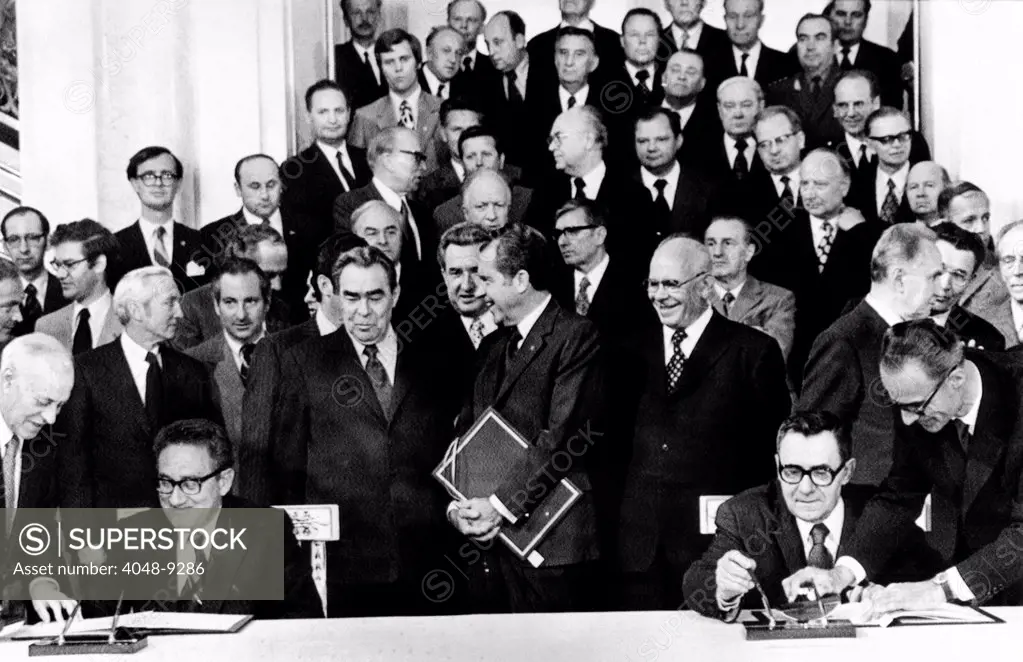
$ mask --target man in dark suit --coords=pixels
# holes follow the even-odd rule
[[[0,260],[0,352],[14,337],[14,331],[18,324],[22,322],[21,305],[24,295],[21,287],[19,275],[14,264],[6,260]]]
[[[440,108],[440,122],[438,128],[438,137],[442,139],[447,148],[445,152],[447,156],[436,169],[428,173],[421,179],[413,197],[431,217],[438,206],[457,195],[467,174],[467,169],[460,157],[459,143],[462,132],[471,127],[479,126],[482,121],[482,114],[477,105],[463,97],[456,97],[442,102]]]
[[[168,346],[181,315],[179,289],[167,268],[152,266],[128,272],[116,286],[113,306],[125,330],[118,340],[75,357],[75,386],[57,421],[63,461],[69,473],[62,479],[72,507],[94,508],[141,507],[157,505],[153,487],[157,478],[152,443],[157,431],[167,423],[196,416],[222,421],[209,375],[202,363]]]
[[[282,357],[280,401],[275,404],[274,471],[277,499],[285,503],[337,503],[347,519],[339,541],[327,544],[328,616],[421,615],[437,613],[451,606],[430,601],[422,589],[423,576],[442,562],[448,530],[443,521],[444,492],[430,475],[444,451],[444,443],[451,438],[454,411],[431,380],[442,368],[432,355],[416,351],[415,345],[400,346],[391,322],[395,298],[400,294],[393,263],[376,248],[356,248],[342,254],[334,268],[334,289],[341,293],[342,328],[330,335],[308,340],[285,351]]]
[[[179,159],[164,146],[145,147],[132,156],[128,163],[126,175],[141,202],[141,214],[138,220],[115,234],[120,246],[121,258],[120,270],[114,282],[124,273],[144,266],[155,265],[169,268],[182,291],[189,291],[201,285],[205,270],[192,258],[201,246],[199,232],[174,220],[174,201],[179,189],[184,169]]]
[[[882,104],[902,109],[904,105],[904,97],[902,75],[902,68],[899,58],[891,49],[864,39],[863,34],[868,20],[871,7],[871,0],[832,0],[822,13],[829,17],[836,29],[838,43],[836,48],[835,55],[838,66],[845,70],[856,69],[871,71],[880,80]]]
[[[661,107],[678,116],[684,140],[684,149],[678,153],[678,160],[683,161],[697,159],[723,130],[713,94],[701,94],[707,84],[704,75],[704,60],[696,51],[684,50],[671,55],[664,68],[662,79],[662,90],[663,98],[660,102]]]
[[[698,532],[700,495],[734,494],[771,479],[771,441],[791,405],[785,381],[785,367],[777,342],[765,334],[716,314],[710,304],[713,289],[710,256],[702,242],[674,235],[661,243],[650,262],[647,292],[659,322],[642,326],[636,334],[634,350],[636,374],[632,382],[639,398],[618,534],[620,557],[625,580],[625,608],[642,610],[675,609],[682,601],[680,576],[703,553],[706,542]]]
[[[842,137],[842,129],[834,115],[833,109],[835,85],[841,73],[834,56],[834,27],[826,17],[816,14],[806,14],[799,21],[796,31],[796,48],[801,72],[772,83],[767,90],[768,105],[786,105],[795,110],[802,120],[809,148],[815,148]]]
[[[860,189],[850,194],[858,201],[853,203],[863,214],[867,221],[886,225],[916,221],[907,196],[908,175],[911,167],[910,156],[913,131],[908,117],[903,111],[888,107],[883,107],[869,116],[866,123],[866,139],[878,157],[876,164],[867,166],[858,182]]]
[[[764,0],[724,0],[724,15],[727,35],[731,45],[721,55],[728,54],[712,64],[714,71],[710,77],[711,84],[715,86],[721,82],[735,76],[745,76],[753,78],[763,86],[767,86],[775,81],[795,73],[788,55],[766,46],[759,38],[759,32],[764,20]]]
[[[621,40],[625,57],[623,69],[616,72],[614,79],[627,86],[615,92],[614,97],[603,99],[615,106],[627,99],[617,96],[623,92],[627,92],[629,106],[623,109],[628,115],[630,119],[662,97],[662,64],[656,59],[660,35],[662,31],[661,20],[657,13],[645,8],[633,8],[626,13],[622,23],[622,35]]]
[[[605,83],[613,79],[613,72],[617,71],[622,65],[624,58],[620,35],[615,31],[596,24],[588,16],[595,0],[559,0],[559,8],[561,15],[561,21],[558,26],[537,35],[528,41],[528,48],[532,80],[544,85],[548,85],[558,78],[554,60],[559,33],[566,28],[572,28],[584,30],[591,34],[599,64],[593,73],[592,80],[599,88]]]
[[[506,523],[514,524],[533,515],[562,478],[567,477],[583,492],[579,499],[537,545],[539,567],[519,558],[501,544],[490,550],[485,561],[507,593],[505,609],[515,612],[591,610],[601,595],[593,590],[598,549],[590,479],[587,470],[589,446],[602,441],[601,406],[602,370],[597,332],[592,323],[560,307],[550,295],[551,276],[545,239],[535,229],[518,224],[496,238],[481,251],[479,266],[487,297],[506,332],[492,334],[481,346],[475,385],[466,398],[456,426],[457,434],[464,434],[492,406],[531,445],[526,456],[509,470],[494,494],[450,503],[447,517],[461,533],[483,543],[495,537]],[[581,441],[584,434],[588,437],[582,448],[573,448],[570,460],[565,462],[572,440]]]
[[[1001,332],[988,321],[967,311],[958,304],[963,291],[974,276],[985,255],[985,248],[979,237],[960,228],[951,223],[945,222],[933,227],[936,237],[936,245],[942,257],[943,273],[937,285],[931,304],[931,318],[938,324],[952,329],[968,346],[989,351],[1003,351],[1007,343]]]
[[[494,233],[500,231],[510,223],[519,222],[524,218],[532,197],[532,190],[517,187],[513,190],[508,184],[507,179],[502,173],[488,168],[481,168],[468,176],[461,195],[454,199],[451,204],[446,204],[439,208],[435,216],[438,232],[443,232],[460,223],[467,222],[479,225],[489,232]],[[456,212],[452,207],[454,201],[460,202],[460,207]]]
[[[1017,359],[964,348],[956,334],[925,319],[896,326],[885,334],[881,352],[881,382],[889,397],[895,413],[894,462],[878,493],[867,505],[845,550],[832,570],[804,569],[782,582],[790,600],[805,581],[812,581],[821,593],[832,593],[865,579],[874,579],[910,533],[928,492],[932,497],[933,528],[930,542],[941,558],[944,570],[929,580],[907,584],[893,584],[872,598],[875,613],[882,614],[900,608],[925,608],[949,602],[1019,605],[1023,599],[1023,569],[1014,550],[1023,548],[1021,537],[1023,442],[1020,414],[1023,409],[1023,369]]]
[[[375,56],[374,47],[380,18],[381,0],[341,0],[342,17],[352,34],[352,38],[349,42],[334,45],[335,80],[344,90],[353,110],[362,107],[387,94],[387,86]]]
[[[272,436],[274,403],[278,402],[280,391],[280,358],[284,352],[308,339],[329,335],[341,327],[340,293],[333,289],[333,267],[339,255],[349,249],[367,245],[363,239],[352,234],[336,235],[321,245],[311,279],[318,306],[316,314],[307,321],[266,336],[257,344],[243,397],[242,443],[237,446],[238,470],[236,493],[242,497],[258,503],[270,502],[271,497],[269,485],[272,465]]]
[[[685,572],[683,587],[687,605],[704,615],[733,622],[741,609],[763,608],[753,582],[754,574],[773,605],[786,603],[781,586],[782,580],[804,567],[830,568],[837,557],[846,549],[865,501],[849,495],[846,487],[857,469],[848,434],[835,416],[827,412],[804,411],[795,413],[783,422],[777,436],[776,453],[777,480],[746,491],[724,502],[716,512],[716,533],[709,550]],[[922,577],[927,571],[909,567],[905,556],[896,560],[906,569],[890,568],[880,582],[903,576]],[[922,531],[911,536],[913,544],[904,546],[900,553],[920,560],[924,554]]]
[[[906,186],[906,196],[909,202],[910,208],[916,220],[932,228],[948,220],[939,215],[938,202],[940,193],[952,184],[947,170],[937,162],[926,160],[915,164],[910,169]]]
[[[288,263],[288,249],[282,238],[270,225],[247,225],[237,231],[225,250],[224,259],[243,258],[255,262],[270,281],[272,289],[266,319],[269,331],[274,332],[290,326],[291,314],[288,304],[280,295],[282,278]],[[185,294],[180,301],[182,314],[176,325],[173,343],[175,347],[183,351],[200,344],[209,338],[218,337],[223,329],[217,310],[213,287],[211,283]]]
[[[423,65],[419,70],[418,79],[421,89],[443,101],[453,97],[454,78],[459,71],[459,56],[464,49],[464,42],[460,33],[453,28],[446,26],[434,26],[426,38],[426,57]],[[454,91],[460,96],[470,93],[471,90],[458,89]],[[468,79],[461,79],[467,83]]]
[[[281,165],[281,178],[284,188],[281,200],[282,213],[300,217],[309,224],[308,232],[311,242],[320,243],[333,232],[332,213],[334,200],[341,194],[366,185],[372,177],[367,161],[365,149],[354,147],[347,140],[350,119],[353,111],[346,95],[338,85],[328,80],[321,80],[306,90],[305,101],[314,138],[313,144],[287,160]]]
[[[486,21],[487,13],[485,5],[478,0],[451,0],[447,6],[447,25],[458,32],[464,40],[464,47],[455,77],[455,85],[457,93],[475,96],[479,94],[479,84],[495,75],[495,68],[489,58],[477,49],[478,39]]]
[[[513,11],[502,11],[494,15],[485,28],[485,35],[488,49],[495,72],[482,80],[480,89],[488,124],[501,132],[502,141],[506,147],[509,161],[527,171],[535,170],[544,164],[546,155],[543,145],[535,145],[530,142],[532,130],[528,122],[520,122],[528,91],[534,87],[529,82],[530,62],[525,39],[526,26],[520,15]]]
[[[728,50],[731,44],[725,31],[707,24],[701,20],[700,16],[705,4],[704,0],[665,0],[665,5],[673,20],[672,25],[665,29],[661,36],[658,57],[658,61],[665,61],[674,53],[686,49],[696,51],[703,58],[704,62],[719,61]]]
[[[758,153],[766,169],[766,175],[750,178],[745,187],[745,199],[734,203],[735,210],[745,217],[755,226],[767,221],[777,212],[801,207],[800,190],[800,169],[805,140],[801,119],[792,109],[785,106],[769,106],[761,111],[755,120],[753,138],[756,142]],[[763,263],[766,256],[762,246],[758,246],[758,257],[753,263],[754,273],[769,277],[770,271]]]
[[[286,270],[281,276],[280,288],[281,296],[291,310],[293,321],[300,322],[306,319],[306,308],[302,303],[306,288],[305,279],[312,266],[311,248],[315,245],[315,233],[308,220],[299,218],[292,213],[283,213],[280,208],[282,186],[279,167],[271,157],[263,154],[245,156],[235,165],[235,190],[242,202],[242,208],[233,214],[206,225],[200,231],[203,248],[202,257],[198,261],[212,266],[211,272],[215,272],[218,259],[223,256],[239,231],[249,225],[269,225],[282,236],[287,248],[288,261]]]
[[[55,311],[68,303],[62,292],[59,280],[56,276],[47,272],[44,266],[44,256],[47,250],[50,227],[48,220],[35,208],[22,206],[13,209],[5,215],[0,223],[0,231],[10,256],[18,270],[23,294],[20,313],[23,320],[15,327],[14,336],[20,336],[33,331],[36,321],[44,315]]]
[[[888,328],[904,320],[921,319],[929,315],[936,285],[943,271],[941,254],[935,245],[935,235],[931,230],[914,224],[901,224],[886,229],[875,246],[870,260],[871,288],[865,299],[821,333],[813,344],[805,369],[798,409],[831,411],[850,432],[859,468],[853,482],[868,491],[881,483],[893,463],[892,446],[893,418],[884,397],[878,391],[878,361],[882,339]]]
[[[764,95],[759,83],[749,77],[734,77],[720,84],[717,90],[717,107],[723,131],[709,141],[701,152],[685,151],[684,162],[720,186],[739,194],[750,185],[750,181],[765,178],[766,171],[757,151],[753,130],[757,114],[764,108]]]

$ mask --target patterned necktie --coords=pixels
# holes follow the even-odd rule
[[[822,237],[816,247],[819,264],[819,272],[822,272],[826,263],[832,246],[834,226],[828,221],[824,220],[821,224]]]
[[[795,201],[793,192],[790,186],[790,179],[788,175],[784,175],[779,178],[783,185],[783,189],[780,198],[782,200],[787,200],[789,207],[795,207]]]
[[[681,31],[681,40],[679,44],[678,43],[679,50],[684,49],[690,48],[689,43],[689,32],[683,28]]]
[[[582,200],[587,199],[585,192],[585,181],[580,177],[576,177],[573,181],[576,189],[574,198]]]
[[[366,345],[363,352],[367,359],[365,369],[369,377],[378,401],[383,411],[388,414],[391,402],[392,385],[384,367],[378,356],[379,351],[377,345]]]
[[[166,230],[162,225],[154,230],[154,260],[158,266],[169,267],[170,263],[164,242],[164,237],[166,234]]]
[[[247,385],[247,381],[250,371],[252,356],[256,347],[255,343],[246,343],[241,347],[240,356],[241,354],[240,376],[243,386]]]
[[[898,200],[895,193],[896,185],[893,179],[888,179],[888,191],[882,205],[880,217],[883,222],[890,225],[895,222],[899,204]]]
[[[43,310],[38,300],[37,295],[38,291],[34,284],[30,283],[24,288],[24,298],[21,307],[21,311],[24,327],[28,330],[33,329],[35,322],[43,315]]]
[[[0,475],[0,509],[5,509],[5,534],[10,532],[17,504],[15,492],[15,476],[16,458],[21,449],[21,441],[15,434],[5,447],[2,459],[2,471]]]
[[[471,323],[468,331],[470,339],[474,346],[474,348],[478,348],[486,334],[484,332],[484,320],[480,317],[476,317]]]
[[[90,312],[87,308],[83,308],[79,314],[78,319],[78,324],[73,339],[72,354],[76,355],[89,350],[93,348],[93,342],[91,330],[89,322],[90,318]]]
[[[741,57],[741,64],[739,72],[739,76],[748,77],[749,75],[747,65],[747,61],[749,57],[749,53],[743,53]]]
[[[400,123],[406,128],[414,130],[415,128],[415,120],[413,116],[411,106],[407,100],[403,100],[399,107]]]
[[[349,191],[358,187],[354,176],[345,165],[343,159],[342,152],[338,149],[336,156],[337,161],[346,189]]]
[[[744,138],[739,138],[735,140],[735,147],[737,151],[737,155],[733,167],[733,172],[736,178],[741,181],[749,174],[749,165],[745,154],[745,150],[747,146],[747,140]]]
[[[668,388],[669,395],[675,393],[682,374],[683,368],[686,358],[682,350],[681,345],[687,335],[684,329],[676,329],[673,334],[671,339],[673,348],[673,353],[667,366]]]
[[[590,300],[587,291],[591,284],[587,277],[583,276],[580,281],[577,295],[575,299],[575,305],[577,314],[584,316],[587,315],[590,305]]]
[[[576,103],[576,99],[574,95],[570,95],[567,101],[567,108],[570,109],[575,107]]]
[[[827,526],[822,523],[818,523],[813,526],[810,533],[812,542],[812,546],[807,557],[807,566],[827,570],[834,568],[834,560],[831,553],[826,547],[824,542],[829,533]]]
[[[730,317],[729,312],[730,314],[731,307],[735,300],[734,295],[730,291],[725,293],[725,294],[722,298],[724,317]]]
[[[146,354],[146,360],[149,365],[146,377],[146,386],[145,409],[154,434],[161,426],[161,414],[163,399],[162,371],[156,354],[151,351]]]
[[[843,46],[841,50],[842,54],[841,68],[844,70],[849,70],[853,68],[851,57],[851,50],[849,46]]]
[[[524,102],[520,92],[516,84],[517,76],[516,71],[511,71],[504,74],[507,80],[508,90],[507,96],[509,105],[513,110],[520,107]]]
[[[649,72],[645,69],[641,69],[636,74],[637,86],[641,93],[644,97],[651,92],[650,88],[647,83],[650,76]]]

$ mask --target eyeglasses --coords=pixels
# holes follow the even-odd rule
[[[601,226],[590,224],[585,225],[567,227],[560,229],[554,229],[551,234],[553,239],[556,241],[563,235],[568,235],[569,238],[574,238],[583,231],[596,229]]]
[[[784,482],[789,484],[796,485],[801,482],[804,476],[809,476],[813,484],[819,487],[827,487],[831,485],[847,464],[849,460],[845,460],[837,469],[833,469],[825,465],[819,465],[806,469],[798,465],[784,465],[779,467],[778,474],[779,478]]]
[[[651,294],[655,293],[659,287],[663,286],[666,291],[673,292],[678,292],[687,284],[707,274],[707,271],[702,271],[687,279],[682,281],[671,279],[662,280],[648,279],[643,280],[643,284],[647,291]]]
[[[409,155],[414,157],[417,165],[421,165],[425,164],[427,160],[427,156],[424,152],[420,151],[405,150],[401,149],[396,151],[400,153]]]
[[[5,238],[4,239],[5,244],[9,247],[15,247],[24,242],[31,246],[39,246],[45,239],[47,235],[40,233],[34,233],[36,234],[16,235],[12,235]]]
[[[183,494],[190,496],[198,495],[201,490],[204,483],[228,469],[230,465],[225,465],[211,473],[201,477],[192,477],[179,480],[174,480],[164,476],[159,476],[157,489],[160,494],[169,495],[173,493],[176,487],[180,487]]]
[[[170,185],[180,178],[177,174],[165,171],[160,173],[156,173],[149,171],[139,174],[137,178],[141,180],[146,186],[152,186],[158,182],[164,185]]]
[[[758,142],[757,145],[758,149],[766,150],[773,146],[776,147],[782,147],[785,143],[796,134],[793,132],[770,139]]]
[[[901,143],[908,142],[912,136],[911,130],[897,134],[882,136],[870,136],[870,139],[876,141],[885,146],[890,146],[896,142]]]
[[[88,257],[76,260],[62,261],[55,259],[51,260],[50,265],[55,274],[62,274],[70,272],[77,265],[88,260]]]
[[[945,373],[934,389],[926,399],[919,403],[893,403],[897,408],[903,412],[918,416],[922,416],[945,382],[958,366],[957,364]]]

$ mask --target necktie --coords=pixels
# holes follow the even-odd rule
[[[746,158],[745,153],[747,142],[745,138],[739,138],[735,140],[735,147],[737,151],[737,155],[733,167],[733,172],[736,178],[741,181],[749,174],[749,165]]]
[[[969,427],[965,422],[959,419],[954,419],[953,423],[956,430],[958,439],[964,453],[968,452],[970,437]]]
[[[668,390],[669,394],[674,394],[676,390],[683,371],[683,366],[686,359],[681,347],[682,342],[687,336],[685,329],[676,329],[673,334],[671,339],[673,348],[673,353],[667,366]]]
[[[78,324],[73,339],[72,354],[76,355],[92,349],[93,343],[91,330],[89,322],[90,318],[90,312],[87,308],[83,308],[79,314],[78,319]]]
[[[471,322],[469,329],[469,337],[475,348],[478,348],[485,336],[484,329],[484,323],[482,318],[478,317]]]
[[[170,261],[168,257],[163,239],[166,234],[166,229],[160,225],[154,232],[154,260],[158,266],[169,267]]]
[[[184,578],[183,583],[180,589],[180,595],[183,599],[190,600],[198,600],[201,593],[201,574],[197,573],[187,575],[178,575]],[[194,558],[195,568],[203,567],[203,574],[210,570],[209,564],[209,560],[204,549],[200,549],[192,548]]]
[[[822,80],[820,76],[816,76],[811,79],[810,90],[812,95],[816,97],[820,93],[822,84]]]
[[[681,40],[678,46],[680,50],[689,48],[689,32],[684,29],[681,32]]]
[[[463,59],[462,64],[462,68],[463,72],[468,73],[472,73],[472,58],[467,56]]]
[[[842,54],[841,69],[848,70],[854,68],[851,59],[851,50],[849,46],[843,46],[841,50]]]
[[[336,156],[337,161],[345,187],[349,191],[355,189],[357,186],[354,176],[344,164],[342,152],[338,149]]]
[[[507,81],[508,88],[507,95],[509,104],[513,109],[519,107],[523,103],[523,99],[519,90],[516,85],[517,75],[515,71],[510,71],[505,74]]]
[[[567,103],[567,108],[570,109],[575,107],[576,103],[576,99],[574,95],[572,95],[568,98]]]
[[[734,303],[735,299],[734,295],[730,291],[726,292],[722,299],[723,305],[723,310],[725,317],[729,317],[729,313],[732,305]]]
[[[23,320],[24,327],[28,330],[32,330],[37,319],[43,315],[43,310],[38,300],[37,295],[38,291],[34,284],[30,283],[24,288],[24,299],[21,308],[21,313]]]
[[[504,364],[500,381],[503,383],[505,378],[509,375],[512,363],[518,350],[518,344],[522,341],[522,337],[517,327],[512,327],[511,331],[508,336],[508,343],[506,347]]]
[[[400,118],[400,122],[404,127],[415,130],[415,121],[412,114],[412,110],[411,106],[407,100],[403,100],[399,108]]]
[[[821,225],[822,237],[816,248],[819,262],[819,272],[823,272],[832,244],[832,235],[834,227],[829,221],[824,220]]]
[[[256,346],[254,343],[246,343],[241,348],[241,356],[240,375],[243,386],[247,384],[247,379],[249,375],[252,357],[254,351]]]
[[[5,509],[5,534],[10,532],[17,504],[15,492],[15,477],[16,457],[20,453],[21,441],[15,434],[6,445],[2,459],[2,473],[0,473],[0,499],[0,509]]]
[[[859,150],[859,159],[858,168],[861,172],[866,170],[870,164],[867,152],[867,147],[865,144],[861,144]]]
[[[447,97],[446,93],[447,83],[441,83],[438,87],[437,94],[436,96],[442,99],[446,99]]]
[[[891,224],[895,222],[897,212],[899,206],[899,202],[895,194],[895,190],[896,186],[894,181],[889,178],[888,183],[888,191],[883,202],[880,215],[883,222],[887,224]]]
[[[649,94],[651,91],[647,83],[650,76],[649,72],[645,69],[641,69],[636,74],[637,86],[643,95]]]
[[[749,57],[749,53],[743,53],[741,57],[741,64],[739,72],[740,76],[748,77],[749,75],[747,65],[747,61]]]
[[[378,355],[379,351],[377,345],[366,345],[363,352],[367,359],[365,369],[369,377],[378,401],[385,414],[389,416],[389,410],[391,402],[392,385],[384,367],[379,359]]]
[[[822,523],[818,523],[813,526],[810,533],[811,535],[812,545],[807,558],[807,563],[809,567],[813,567],[828,570],[834,568],[834,560],[831,554],[827,549],[824,542],[829,532],[827,526]]]
[[[790,186],[790,179],[787,175],[783,175],[780,179],[783,185],[783,189],[780,198],[782,200],[787,200],[789,206],[794,207],[795,205],[795,201],[793,192]]]
[[[584,275],[580,281],[577,295],[575,299],[575,305],[577,314],[585,316],[588,312],[590,304],[590,300],[587,293],[588,289],[591,284],[587,277]]]
[[[147,416],[154,434],[161,426],[161,413],[163,400],[162,371],[155,353],[151,351],[146,354],[146,360],[149,365],[146,378],[146,390],[145,405]]]
[[[585,182],[582,177],[577,177],[572,180],[576,189],[574,198],[579,199],[588,199],[584,191],[585,189]]]
[[[403,198],[400,213],[402,228],[402,251],[400,259],[403,263],[410,264],[414,264],[419,262],[420,258],[414,234],[411,227],[410,214],[407,204]]]
[[[665,189],[668,183],[666,179],[662,178],[658,178],[653,184],[658,193],[653,201],[660,217],[662,228],[667,228],[669,224],[671,215],[671,209],[665,194]]]

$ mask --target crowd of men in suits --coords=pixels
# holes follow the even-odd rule
[[[402,28],[379,31],[380,0],[341,0],[352,39],[335,50],[336,80],[319,80],[304,95],[314,143],[280,164],[262,153],[239,158],[233,177],[242,208],[195,231],[173,215],[184,164],[165,147],[145,147],[129,160],[126,175],[141,201],[139,220],[115,234],[89,218],[52,228],[39,209],[19,206],[0,225],[13,264],[0,260],[0,333],[4,342],[35,329],[75,357],[73,387],[30,402],[8,349],[2,357],[0,412],[7,502],[22,507],[164,507],[187,476],[168,476],[167,444],[199,444],[208,452],[193,463],[213,485],[187,503],[248,504],[339,504],[340,538],[327,544],[326,616],[690,607],[730,619],[757,575],[791,597],[806,580],[833,591],[864,582],[882,605],[1014,598],[1023,564],[991,560],[1017,536],[1023,438],[1017,418],[1023,375],[1011,350],[1023,339],[1023,225],[1013,222],[992,238],[988,197],[977,185],[951,181],[904,110],[902,63],[894,52],[863,39],[870,0],[837,0],[798,21],[792,53],[773,51],[759,40],[766,0],[725,0],[725,31],[702,22],[700,0],[666,0],[671,26],[645,8],[625,12],[619,33],[588,18],[594,0],[560,0],[561,23],[527,41],[524,20],[512,10],[489,16],[480,0],[453,0],[424,45]],[[493,408],[530,444],[493,494],[451,499],[431,474],[450,445]],[[564,477],[583,493],[525,560],[500,543],[497,535],[537,514]],[[47,465],[53,490],[28,490],[40,471],[13,481],[17,445],[40,434],[52,424],[58,461]],[[702,530],[704,495],[739,495],[719,511],[714,542]],[[933,530],[926,538],[912,524],[929,492],[933,498]],[[215,422],[214,432],[193,421],[153,448],[159,432],[190,418]],[[30,334],[36,355],[60,354]],[[433,572],[452,579],[439,599]],[[15,429],[27,412],[35,428]]]

